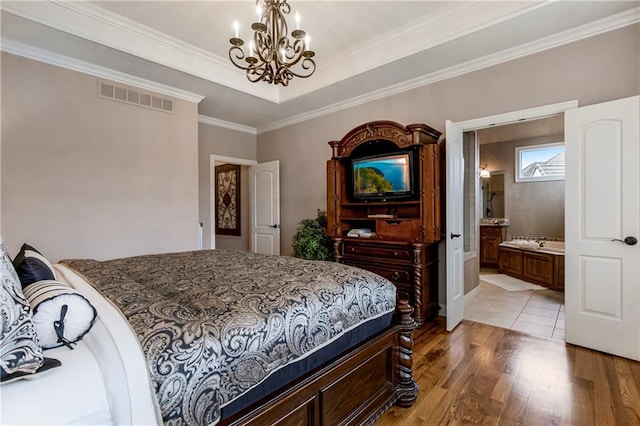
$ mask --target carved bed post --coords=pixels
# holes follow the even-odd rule
[[[423,273],[425,266],[424,244],[412,244],[413,250],[413,259],[412,263],[413,273],[413,285],[414,299],[415,313],[414,317],[417,327],[420,327],[424,324],[425,320],[423,313],[425,312],[423,302],[423,281],[424,283]],[[428,299],[428,293],[426,296]]]
[[[397,311],[399,315],[399,322],[400,330],[398,336],[398,350],[397,354],[398,358],[398,365],[397,376],[398,380],[397,391],[398,398],[396,404],[404,408],[412,406],[416,399],[419,389],[417,383],[413,380],[412,371],[413,334],[416,324],[411,316],[413,309],[407,300],[399,299],[397,303]]]
[[[343,263],[342,258],[343,258],[342,253],[342,238],[334,238],[334,260],[338,263]]]

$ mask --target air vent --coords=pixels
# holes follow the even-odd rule
[[[98,81],[98,98],[108,99],[155,110],[169,113],[173,113],[173,109],[174,101],[171,99],[163,98],[154,94],[133,90],[107,82]]]

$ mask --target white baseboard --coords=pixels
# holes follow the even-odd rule
[[[480,287],[479,285],[475,287],[475,288],[465,295],[464,296],[465,301],[474,296],[477,291],[479,291]]]
[[[465,301],[469,298],[473,297],[480,287],[478,285],[471,291],[467,294],[463,296]],[[447,309],[446,304],[440,304],[440,310],[438,314],[439,316],[446,317],[446,315]]]

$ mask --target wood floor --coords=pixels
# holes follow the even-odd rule
[[[417,330],[414,335],[414,377],[420,387],[418,398],[413,407],[406,409],[394,406],[377,422],[375,426],[398,425],[579,425],[640,425],[640,363],[567,344],[561,341],[530,336],[519,332],[464,320],[452,333],[445,332],[443,320],[439,318],[436,326],[428,330]]]

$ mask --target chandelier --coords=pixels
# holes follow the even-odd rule
[[[309,49],[310,38],[300,27],[300,16],[297,12],[295,16],[296,29],[291,32],[292,40],[287,36],[288,28],[285,15],[289,14],[291,9],[286,0],[264,0],[264,9],[259,4],[260,0],[256,0],[259,22],[252,23],[253,39],[248,42],[248,53],[243,48],[244,40],[239,37],[239,26],[238,21],[234,21],[234,37],[230,39],[231,47],[229,51],[229,58],[235,66],[246,71],[247,78],[252,82],[263,81],[269,83],[287,86],[293,77],[307,78],[315,72],[316,66],[314,59],[315,53]]]

